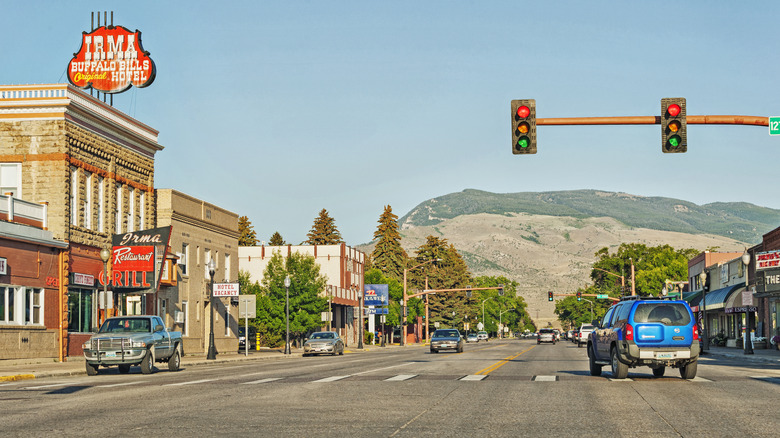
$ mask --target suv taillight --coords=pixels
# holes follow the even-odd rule
[[[633,327],[629,324],[627,324],[625,330],[625,340],[628,341],[633,341],[634,339]]]
[[[699,332],[698,325],[696,324],[694,324],[693,328],[693,332],[692,336],[694,341],[699,340]]]

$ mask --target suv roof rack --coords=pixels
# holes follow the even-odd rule
[[[621,302],[622,301],[647,300],[670,300],[679,301],[683,299],[678,297],[664,296],[642,296],[636,295],[634,296],[626,296],[620,297]]]

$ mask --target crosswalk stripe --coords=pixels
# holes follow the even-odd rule
[[[384,380],[387,381],[403,381],[411,379],[417,376],[418,375],[404,374],[400,374],[402,375],[397,375],[393,377]]]
[[[543,376],[537,375],[539,376],[535,376],[533,380],[536,381],[557,381],[557,377],[555,376]]]
[[[204,379],[202,380],[192,381],[177,383],[162,385],[163,386],[181,386],[186,385],[203,383],[213,381],[218,379]]]
[[[241,383],[244,384],[258,384],[267,383],[283,379],[281,378],[264,378],[266,379],[262,379],[248,382]]]
[[[462,381],[480,381],[486,378],[488,376],[486,375],[467,375],[460,379]]]
[[[346,375],[344,376],[333,376],[313,381],[312,383],[318,383],[331,382],[341,380],[350,377],[350,375]]]

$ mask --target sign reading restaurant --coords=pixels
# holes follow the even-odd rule
[[[171,226],[119,234],[114,234],[112,239],[111,272],[109,279],[112,289],[117,292],[143,292],[147,293],[156,291],[159,285],[162,272],[162,262],[165,258],[170,236]],[[106,284],[102,271],[98,276],[100,284]]]
[[[141,45],[141,32],[137,30],[133,32],[122,26],[101,26],[89,33],[82,32],[82,44],[80,49],[69,62],[67,70],[70,83],[77,87],[84,89],[90,88],[105,93],[120,93],[127,90],[132,85],[141,88],[148,86],[154,81],[156,73],[156,67],[148,52],[144,51]]]
[[[756,254],[756,270],[775,268],[780,267],[780,250],[773,250],[775,251],[760,252]]]

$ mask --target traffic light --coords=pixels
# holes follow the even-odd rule
[[[534,99],[524,99],[522,100],[511,100],[511,106],[512,112],[511,116],[512,120],[512,150],[513,154],[536,154],[537,150],[536,141],[536,112]]]
[[[470,290],[472,287],[471,285],[467,285],[466,288],[467,289],[466,294],[467,298],[471,298],[472,296],[472,291]]]
[[[554,292],[550,291],[548,293],[548,301],[553,301],[553,293]]]
[[[687,132],[686,109],[686,98],[662,98],[661,103],[662,150],[663,153],[683,153],[687,152]]]
[[[577,301],[581,301],[582,295],[581,291],[577,291],[576,295],[577,297]]]
[[[499,284],[498,287],[499,287],[498,292],[499,296],[503,296],[504,294],[504,286],[503,284]]]

